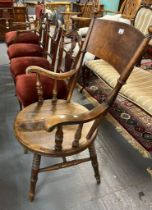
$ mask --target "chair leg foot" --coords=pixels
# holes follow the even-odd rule
[[[39,168],[40,164],[41,156],[37,154],[34,154],[33,159],[32,167],[31,176],[30,186],[29,197],[30,201],[33,201],[34,200],[35,192],[36,184],[38,177]]]
[[[29,200],[32,202],[34,199],[34,195],[30,193],[29,194]]]
[[[100,176],[98,177],[96,177],[97,183],[98,184],[100,184],[101,183]]]
[[[100,174],[98,164],[97,156],[95,148],[94,143],[90,145],[89,150],[91,161],[94,171],[95,179],[96,177],[97,184],[100,184]]]
[[[24,150],[24,154],[28,154],[28,151],[25,147]]]

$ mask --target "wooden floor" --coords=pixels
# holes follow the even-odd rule
[[[50,173],[43,173],[39,175],[37,186],[35,201],[31,204],[28,200],[28,191],[32,158],[32,154],[24,155],[21,147],[15,138],[13,132],[13,123],[15,116],[19,109],[14,93],[14,86],[9,71],[5,45],[2,43],[0,46],[1,51],[0,54],[0,210],[152,210],[152,181],[149,175],[146,171],[147,167],[152,165],[151,161],[142,158],[140,154],[131,147],[116,131],[112,125],[105,120],[99,129],[99,133],[96,144],[101,175],[101,185],[96,185],[96,183],[90,163],[86,163],[75,167],[60,170]],[[89,102],[84,97],[77,92],[75,94],[75,98],[85,105]],[[42,160],[42,164],[53,163],[59,160],[46,158]]]

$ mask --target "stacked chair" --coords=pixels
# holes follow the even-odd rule
[[[53,67],[47,58],[49,54],[47,50],[50,36],[50,25],[51,21],[50,21],[45,14],[46,19],[45,24],[41,21],[42,26],[40,27],[40,31],[39,35],[36,34],[30,31],[23,32],[19,33],[19,37],[17,32],[9,32],[9,34],[6,34],[6,42],[8,46],[8,53],[10,60],[10,69],[12,76],[14,80],[16,91],[16,95],[19,101],[21,108],[26,106],[33,102],[37,101],[36,91],[31,91],[31,89],[35,84],[36,79],[35,74],[30,75],[26,75],[26,69],[28,66],[35,65],[53,71]],[[50,91],[53,84],[52,85],[51,79],[44,77],[46,76],[41,76],[42,81],[45,91],[45,98],[49,98],[52,96]],[[51,37],[52,39],[50,45],[52,42],[55,50],[58,46],[58,44],[62,34],[62,30],[61,26],[57,26],[56,32],[56,36]],[[63,94],[59,94],[61,98],[65,98],[66,94],[66,84],[62,82],[58,86],[59,89],[62,90]],[[51,57],[53,64],[55,59],[57,51],[52,49],[51,52],[55,52]],[[16,36],[16,44],[13,38],[11,39],[9,38],[15,36]],[[10,57],[10,52],[14,49],[13,53],[11,55],[13,54],[15,55]],[[40,46],[41,40],[43,40],[42,44],[43,48]],[[20,48],[24,50],[22,55]],[[29,42],[31,37],[31,43]],[[41,19],[44,20],[44,17]],[[32,51],[34,48],[34,52]]]
[[[44,25],[41,32],[42,40],[42,45],[44,46],[41,54],[38,54],[37,56],[34,54],[33,53],[31,57],[32,48],[40,47],[39,46],[39,44],[34,43],[36,44],[30,43],[32,44],[27,43],[22,43],[12,44],[10,47],[9,45],[8,52],[13,44],[13,48],[15,48],[17,54],[18,52],[16,46],[21,45],[19,46],[23,47],[26,45],[28,50],[26,51],[25,55],[20,54],[20,56],[16,57],[10,59],[10,69],[15,82],[15,78],[18,74],[22,74],[25,73],[25,70],[27,66],[32,64],[33,63],[34,63],[41,66],[41,65],[45,66],[49,69],[51,69],[50,63],[49,62],[46,58],[48,54],[47,51],[49,37],[49,33],[50,21],[47,20],[45,24],[45,27]],[[31,37],[32,39],[31,32],[29,32],[29,33],[29,37]],[[26,37],[28,37],[28,32],[27,34],[26,32]],[[37,52],[36,50],[36,53],[39,53],[39,51]],[[25,40],[24,42],[27,40],[25,38]]]
[[[5,39],[9,46],[7,52],[10,60],[13,58],[18,57],[22,57],[27,55],[32,56],[43,56],[43,51],[45,50],[46,44],[46,40],[44,40],[47,37],[43,36],[43,42],[41,45],[41,39],[42,33],[40,33],[40,36],[37,35],[31,32],[14,32],[14,38],[13,36],[13,32],[9,32],[9,34],[6,34],[6,39]],[[45,28],[47,28],[47,25],[48,21],[46,21]],[[45,31],[45,30],[46,29],[42,30]],[[14,41],[15,43],[12,42]],[[43,27],[42,25],[41,27]],[[12,38],[11,37],[12,34]],[[42,45],[43,44],[43,47]]]
[[[8,46],[14,43],[29,43],[38,44],[40,42],[42,33],[42,27],[44,19],[44,14],[42,12],[42,7],[41,5],[37,5],[36,8],[36,12],[35,10],[36,15],[36,19],[34,24],[33,27],[34,27],[33,30],[14,30],[7,33],[6,33],[5,37],[5,41],[7,45]],[[30,27],[31,29],[32,27],[32,26]],[[33,25],[33,22],[32,23]]]
[[[38,98],[35,86],[36,82],[36,75],[34,74],[29,75],[25,74],[23,74],[16,77],[16,94],[21,105],[21,107],[24,107],[38,100]],[[52,60],[51,65],[46,58],[39,58],[35,61],[37,62],[33,62],[35,59],[35,57],[30,58],[27,66],[25,62],[26,69],[28,66],[35,65],[36,65],[42,68],[44,68],[50,71],[51,71],[55,72],[59,65],[55,66],[58,63],[56,62],[55,61],[58,54],[58,48],[59,42],[61,38],[62,34],[62,30],[60,27],[59,30],[58,36],[56,40],[53,40],[54,52],[52,56],[51,54]],[[53,86],[53,80],[45,76],[41,75],[40,77],[42,84],[42,88],[44,92],[44,97],[45,99],[52,98],[53,92],[52,94]],[[61,81],[62,82],[59,81],[57,85],[57,89],[59,92],[58,98],[66,98],[67,91],[67,87],[65,82]]]
[[[36,74],[26,75],[26,68],[32,65],[38,66],[47,70],[56,72],[60,72],[64,47],[65,34],[63,28],[58,20],[52,36],[50,33],[50,29],[51,21],[46,13],[42,18],[41,23],[40,31],[38,35],[30,31],[24,31],[19,33],[19,37],[17,31],[9,32],[6,36],[6,43],[8,47],[8,55],[10,59],[10,70],[14,81],[17,99],[18,99],[21,109],[38,100],[38,96],[37,95],[35,86],[36,82]],[[40,77],[42,84],[42,88],[44,92],[44,99],[52,98],[53,92],[53,80],[49,78],[42,74]],[[63,81],[58,81],[56,85],[57,90],[59,98],[66,98],[67,94],[67,84]],[[16,56],[10,56],[10,52],[13,48],[15,52],[13,52]],[[38,50],[35,50],[35,53],[32,52],[32,48],[36,49],[37,48]],[[20,48],[24,48],[23,49],[23,54],[21,53]],[[40,45],[42,39],[42,43],[43,49]],[[27,50],[24,50],[25,45]],[[31,43],[29,42],[31,37]],[[39,51],[40,48],[43,50]],[[43,22],[45,18],[45,23]]]

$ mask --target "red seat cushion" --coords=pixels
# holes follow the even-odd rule
[[[14,82],[16,76],[21,74],[25,74],[25,71],[27,67],[32,65],[41,67],[46,69],[51,70],[51,65],[47,59],[42,57],[19,57],[11,59],[10,68],[10,70],[14,79]]]
[[[11,59],[17,57],[33,56],[39,56],[37,57],[41,56],[40,57],[43,55],[43,48],[42,48],[38,45],[34,44],[30,44],[29,42],[29,44],[23,43],[15,43],[17,44],[13,44],[9,46],[7,52],[10,60]]]
[[[4,8],[3,7],[5,8],[6,7],[12,7],[13,5],[13,0],[0,0],[0,7]]]
[[[26,32],[17,33],[16,31],[9,31],[11,32],[7,32],[5,35],[5,41],[7,45],[8,46],[14,43],[30,43],[39,44],[39,37],[36,33],[28,31]]]
[[[32,74],[28,74],[18,75],[16,78],[16,95],[23,106],[25,107],[37,101],[38,101],[37,93],[36,88],[36,76],[33,72]],[[44,99],[48,99],[52,98],[52,91],[54,80],[51,79],[45,76],[41,75],[40,78],[41,79],[44,97]],[[63,81],[58,81],[57,85],[58,95],[57,97],[61,99],[65,99],[67,96],[67,86],[65,82]]]

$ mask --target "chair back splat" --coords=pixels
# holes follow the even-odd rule
[[[117,94],[116,87],[117,87],[119,86],[118,91],[125,82],[126,81],[134,66],[138,61],[139,57],[142,55],[143,51],[149,42],[150,37],[148,38],[144,36],[141,32],[137,30],[133,27],[123,23],[119,23],[114,21],[111,21],[95,19],[92,22],[92,28],[90,28],[90,32],[89,32],[85,42],[86,44],[86,49],[82,49],[82,51],[87,52],[89,52],[95,55],[95,56],[104,60],[114,67],[120,75],[120,77],[118,83],[113,92]],[[97,34],[104,34],[104,36],[97,36]],[[106,36],[106,41],[105,39]]]
[[[82,11],[82,17],[92,17],[94,13],[98,8],[99,10],[99,0],[86,0],[84,7]]]
[[[89,26],[89,25],[91,21],[91,20],[94,16],[95,15],[100,17],[102,13],[101,13],[99,0],[86,0],[83,8],[81,12],[81,13],[76,16],[75,15],[71,17],[73,22],[73,29],[76,30],[76,29]]]
[[[51,36],[49,36],[51,41],[50,44],[50,55],[52,62],[52,66],[54,67],[56,62],[57,62],[56,60],[58,52],[58,50],[61,46],[60,45],[61,38],[63,35],[63,29],[60,24],[61,23],[57,23],[56,28],[55,26],[54,34]],[[56,71],[55,69],[54,71]]]
[[[123,23],[94,18],[91,22],[88,34],[79,52],[75,63],[70,71],[63,73],[52,72],[35,66],[28,67],[26,71],[45,75],[55,80],[55,87],[57,84],[56,80],[62,80],[69,79],[70,81],[69,94],[66,100],[57,100],[57,93],[52,100],[40,100],[39,103],[35,103],[25,108],[17,115],[14,126],[16,137],[23,146],[34,153],[33,163],[31,175],[31,181],[29,197],[31,201],[34,199],[36,183],[39,172],[50,171],[76,165],[84,162],[91,161],[97,183],[100,183],[100,175],[98,167],[97,155],[95,149],[94,141],[97,135],[98,127],[107,112],[112,105],[119,92],[120,88],[124,85],[134,66],[144,51],[150,40],[152,35],[152,26],[149,29],[150,34],[146,37],[136,29]],[[82,66],[83,59],[86,52],[89,52],[113,66],[120,76],[116,85],[112,90],[107,100],[98,105],[91,110],[89,110],[79,103],[73,102],[72,103],[71,96],[76,83],[79,72]],[[61,157],[64,161],[57,164],[40,168],[40,162],[41,156]],[[68,160],[68,156],[75,155],[87,149],[89,150],[89,157],[76,156],[74,160]]]
[[[122,16],[130,19],[134,18],[134,17],[142,2],[141,0],[125,0],[122,4],[121,9],[120,7],[120,12],[122,15]]]

